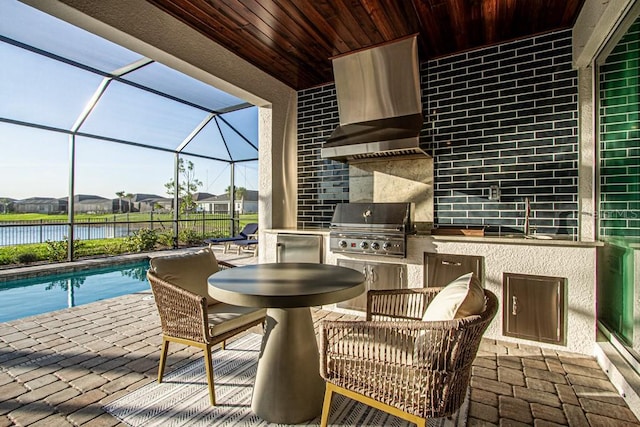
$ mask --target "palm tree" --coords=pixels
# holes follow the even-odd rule
[[[124,197],[125,193],[125,191],[119,191],[115,193],[118,196],[119,200],[119,213],[122,213],[122,198]]]
[[[234,185],[235,191],[235,197],[236,201],[241,200],[242,200],[245,195],[247,191],[247,189],[243,187],[235,187]],[[231,199],[231,186],[228,186],[225,191],[229,196],[229,198],[230,200]],[[233,210],[235,209],[230,209],[231,212],[235,211]],[[236,208],[231,206],[230,206],[230,208]],[[229,204],[232,202],[229,200]]]
[[[126,193],[124,197],[129,201],[129,207],[128,212],[132,212],[132,201],[135,196],[131,193]]]

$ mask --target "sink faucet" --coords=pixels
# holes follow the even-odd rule
[[[529,237],[530,233],[530,216],[531,210],[530,205],[530,201],[529,197],[525,197],[525,208],[524,217],[525,215],[524,222],[524,235]]]

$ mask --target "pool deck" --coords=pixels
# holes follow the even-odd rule
[[[109,426],[124,425],[101,409],[104,405],[156,379],[161,339],[161,331],[155,306],[150,292],[143,292],[0,324],[0,426]],[[485,339],[475,361],[471,383],[471,399],[468,426],[640,426],[639,422],[592,357]],[[167,363],[167,372],[201,357],[201,350],[173,344]],[[316,329],[322,319],[355,318],[351,316],[314,308],[312,312]],[[252,264],[257,262],[257,257],[216,253],[217,257],[238,264]]]

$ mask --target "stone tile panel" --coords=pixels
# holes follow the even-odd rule
[[[30,427],[70,427],[74,425],[65,418],[65,417],[59,414],[53,414],[35,423],[30,425]]]
[[[589,427],[589,422],[586,417],[584,412],[580,406],[565,404],[563,404],[563,410],[567,419],[568,425],[570,427]]]
[[[624,403],[621,405],[616,405],[592,399],[580,398],[579,400],[582,407],[587,413],[609,417],[629,422],[636,422],[637,420],[633,413]]]
[[[80,391],[71,387],[69,387],[45,398],[45,402],[50,405],[55,407],[80,395]]]
[[[524,375],[528,378],[533,378],[542,380],[550,382],[556,384],[566,384],[567,382],[564,373],[559,373],[544,369],[539,369],[531,367],[524,367]]]
[[[539,419],[548,421],[562,425],[566,425],[566,419],[562,408],[554,407],[549,406],[536,403],[530,403],[531,410],[533,417],[537,420]]]
[[[527,401],[509,396],[499,396],[499,404],[498,408],[501,421],[501,426],[503,421],[502,418],[503,418],[529,424],[530,426],[533,420],[529,404]]]
[[[525,386],[525,381],[523,373],[521,369],[515,369],[499,366],[497,370],[497,376],[499,382],[505,383],[517,386]]]
[[[17,401],[24,405],[43,400],[47,397],[56,393],[69,387],[68,385],[61,381],[57,381],[38,388],[30,391],[17,397]]]
[[[497,424],[499,423],[499,415],[497,406],[492,405],[488,405],[481,403],[472,401],[469,406],[468,417],[479,420]]]
[[[580,375],[568,374],[567,377],[570,383],[574,385],[583,386],[591,388],[609,391],[616,392],[615,388],[608,380],[602,379],[594,378],[590,376],[584,376]]]
[[[22,426],[27,426],[56,413],[54,409],[40,401],[36,401],[27,405],[19,407],[8,414],[9,418],[17,425]]]
[[[553,383],[547,381],[534,378],[530,378],[526,377],[525,380],[527,388],[532,389],[538,390],[549,393],[556,393],[557,391]]]
[[[554,407],[560,407],[561,404],[559,399],[555,393],[550,393],[539,390],[522,387],[515,386],[513,389],[515,397],[533,403],[533,402]]]

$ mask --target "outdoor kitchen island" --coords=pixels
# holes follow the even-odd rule
[[[406,258],[334,253],[329,250],[329,229],[276,229],[264,230],[263,240],[265,245],[261,255],[261,262],[275,262],[277,234],[306,234],[323,236],[322,263],[338,264],[338,260],[356,260],[406,265],[408,287],[423,287],[425,282],[425,254],[452,254],[483,257],[483,286],[494,292],[500,300],[501,309],[484,336],[490,338],[593,355],[596,343],[596,316],[595,303],[596,281],[596,252],[599,242],[579,242],[557,239],[542,240],[519,237],[503,237],[435,236],[428,234],[408,235]],[[561,287],[563,294],[557,300],[560,320],[559,343],[543,342],[503,334],[504,316],[515,310],[512,298],[505,304],[504,273],[513,274],[518,278],[525,276],[560,279],[565,284]],[[530,305],[525,299],[521,298],[520,307]],[[323,307],[339,311],[344,309],[333,306]],[[535,309],[545,310],[544,306]]]

